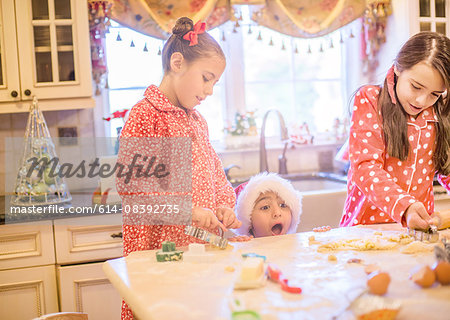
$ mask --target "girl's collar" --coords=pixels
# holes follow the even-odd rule
[[[178,112],[185,111],[182,109],[177,107],[172,104],[164,93],[155,85],[150,85],[146,90],[144,94],[145,98],[157,109],[161,111],[172,112]]]
[[[415,118],[413,116],[409,116],[408,123],[411,124],[421,126],[421,127],[427,124],[427,122],[438,122],[438,119],[435,113],[434,108],[433,106],[430,107],[424,110]]]
[[[165,94],[155,85],[150,85],[146,90],[144,94],[145,98],[151,103],[154,108],[160,111],[169,112],[185,113],[188,117],[192,117],[194,120],[198,120],[200,116],[196,115],[197,111],[178,107],[173,105],[169,100]]]
[[[150,85],[146,90],[144,94],[145,98],[150,101],[155,108],[161,111],[172,112],[184,112],[188,115],[194,111],[188,109],[176,106],[172,104],[164,93],[155,85]]]

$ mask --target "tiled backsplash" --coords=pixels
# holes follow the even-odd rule
[[[94,137],[95,133],[93,120],[94,118],[93,109],[81,109],[79,110],[45,111],[43,113],[45,119],[52,139],[56,139],[58,136],[58,128],[63,127],[77,127],[77,132],[79,137]],[[0,114],[0,195],[5,195],[5,138],[12,137],[24,137],[29,113],[14,113],[12,114]]]
[[[287,163],[287,168],[289,173],[320,171],[329,171],[333,169],[333,159],[341,144],[326,144],[322,145],[303,145],[288,149],[286,153]],[[94,121],[94,109],[82,109],[80,110],[50,111],[43,112],[51,136],[54,140],[58,138],[58,128],[65,127],[75,127],[79,137],[90,138],[95,136]],[[12,137],[24,138],[28,117],[28,113],[17,113],[15,114],[0,114],[0,195],[5,195],[5,138]],[[222,150],[216,149],[222,161],[224,167],[234,164],[238,165],[242,168],[233,168],[229,173],[232,178],[246,178],[259,172],[259,152],[258,148],[244,150]],[[278,158],[282,151],[282,147],[271,147],[267,146],[267,155],[269,171],[278,172]],[[78,161],[73,156],[80,146],[62,146],[59,156],[62,162],[67,161]],[[80,179],[75,179],[68,182],[70,190],[75,190],[83,188],[93,188],[97,185],[92,178],[88,185]]]

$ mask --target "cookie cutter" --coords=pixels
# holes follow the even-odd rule
[[[186,225],[184,233],[188,235],[204,241],[209,243],[214,246],[218,247],[222,249],[226,249],[228,245],[228,240],[222,237],[202,229],[194,226],[187,226]]]
[[[444,247],[445,248],[441,248],[441,247],[437,245],[434,247],[434,251],[436,259],[439,261],[445,261],[450,262],[450,241],[448,241],[444,238],[440,240],[443,243]]]
[[[431,225],[426,231],[414,229],[409,229],[408,227],[408,235],[412,236],[415,240],[421,241],[436,242],[439,240],[439,234],[437,230],[437,226],[433,225]]]

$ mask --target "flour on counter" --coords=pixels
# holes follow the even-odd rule
[[[360,251],[377,250],[391,250],[396,248],[401,245],[405,245],[413,241],[412,237],[406,234],[402,233],[391,235],[383,236],[381,232],[376,232],[371,235],[361,238],[345,239],[341,240],[322,243],[318,248],[318,252],[338,250],[356,250]]]

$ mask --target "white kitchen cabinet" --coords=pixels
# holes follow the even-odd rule
[[[60,311],[67,311],[84,312],[88,314],[90,320],[120,319],[121,299],[118,293],[107,279],[102,269],[102,263],[82,263],[90,261],[103,261],[108,259],[122,256],[123,250],[121,234],[122,230],[122,214],[104,215],[54,220],[54,227],[57,269],[59,283]]]
[[[450,35],[450,0],[396,0],[392,2],[392,15],[389,16],[386,31],[386,43],[382,45],[377,56],[379,65],[375,73],[377,74],[377,83],[383,83],[385,75],[393,63],[402,45],[413,35],[421,31],[431,30],[445,33],[448,38]]]
[[[0,226],[0,270],[4,270],[18,268],[43,265],[55,264],[55,257],[53,235],[53,227],[51,221],[42,221],[35,223],[31,223],[4,225]]]
[[[111,258],[122,256],[123,250],[121,234],[122,230],[122,218],[121,214],[113,214],[109,215],[74,218],[55,220],[54,225],[57,264],[67,264],[105,260]]]
[[[107,214],[95,216],[62,219],[29,223],[0,225],[0,320],[28,320],[46,314],[61,311],[78,311],[88,313],[89,320],[120,319],[121,298],[102,272],[102,262],[108,259],[120,257],[123,251],[121,233],[121,214]]]
[[[26,268],[22,268],[0,271],[0,319],[5,320],[29,320],[44,314],[58,312],[58,304],[55,265],[50,265],[46,266],[42,266]]]
[[[411,22],[411,35],[421,31],[432,31],[442,33],[448,37],[450,34],[450,0],[416,0],[411,2],[411,12],[410,16]]]
[[[54,243],[53,238],[53,227],[51,221],[44,221],[37,223],[29,223],[0,226],[0,320],[28,320],[46,313],[58,311],[58,305],[56,284]]]
[[[102,269],[102,263],[94,263],[90,264],[86,264],[66,266],[58,266],[58,279],[59,277],[61,311],[70,311],[83,312],[88,314],[89,320],[100,320],[107,319],[111,320],[120,319],[121,307],[121,297],[106,277]]]
[[[0,97],[0,113],[19,112],[27,112],[33,96],[39,98],[41,110],[51,110],[93,107],[92,90],[89,31],[87,2],[72,0],[0,0]]]

